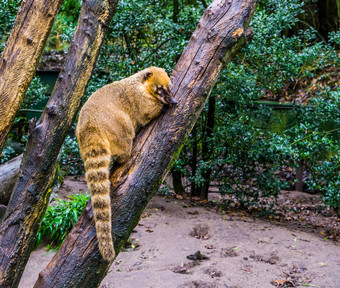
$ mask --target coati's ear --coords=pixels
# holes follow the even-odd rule
[[[149,71],[145,73],[143,78],[143,82],[147,80],[152,76],[152,72],[149,72]]]

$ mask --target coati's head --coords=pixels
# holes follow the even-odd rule
[[[164,69],[156,67],[149,67],[149,68],[145,70],[145,73],[143,77],[144,84],[149,93],[164,104],[167,105],[172,105],[177,103],[173,98],[170,91],[169,87],[170,83],[170,79]]]

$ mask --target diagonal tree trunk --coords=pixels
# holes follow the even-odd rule
[[[112,215],[112,225],[116,252],[120,251],[124,243],[138,222],[141,214],[146,205],[160,185],[170,168],[171,164],[177,157],[186,137],[192,128],[204,105],[222,69],[253,34],[250,30],[246,30],[256,5],[256,0],[237,0],[231,1],[215,0],[205,12],[173,72],[171,89],[178,101],[177,106],[172,108],[139,133],[134,143],[133,153],[129,161],[114,172],[111,179],[115,184],[113,188]],[[49,264],[40,274],[34,287],[44,288],[57,287],[98,287],[108,270],[111,263],[105,262],[101,257],[98,250],[92,209],[89,201],[81,217]]]
[[[38,225],[46,209],[51,191],[50,185],[54,175],[57,156],[77,110],[96,61],[107,28],[114,14],[118,0],[87,0],[83,2],[77,28],[70,47],[65,66],[58,78],[57,83],[52,93],[50,100],[36,126],[32,128],[29,134],[25,153],[20,170],[20,174],[3,220],[0,232],[0,287],[17,287],[33,246]],[[52,1],[47,1],[46,6],[51,5]]]
[[[0,59],[0,156],[3,149],[9,130],[22,103],[26,92],[33,78],[44,46],[56,16],[63,0],[52,1],[44,0],[27,0],[22,2],[5,48]]]

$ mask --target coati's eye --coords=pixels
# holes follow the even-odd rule
[[[157,94],[161,94],[163,89],[163,87],[161,86],[157,86],[156,94],[157,92]]]

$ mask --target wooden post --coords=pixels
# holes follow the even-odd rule
[[[252,35],[251,30],[246,30],[256,5],[256,0],[236,0],[230,1],[216,0],[207,8],[173,72],[171,90],[179,103],[154,121],[139,133],[134,143],[132,155],[129,161],[114,172],[111,179],[116,180],[113,188],[112,215],[112,224],[115,248],[117,255],[138,222],[141,214],[148,202],[159,187],[170,168],[172,162],[176,159],[185,140],[202,110],[210,92],[214,85],[222,69],[232,58]],[[81,217],[49,264],[40,274],[34,287],[39,288],[62,287],[98,287],[109,269],[111,263],[105,262],[101,257],[98,249],[92,210],[90,201]]]
[[[22,163],[19,176],[1,226],[0,235],[0,287],[17,287],[33,246],[39,223],[46,209],[51,191],[50,187],[55,171],[55,166],[58,154],[77,110],[96,61],[106,31],[116,9],[117,0],[84,0],[81,9],[77,27],[69,51],[64,69],[60,73],[49,102],[37,124],[32,126],[28,136],[25,154]],[[42,9],[46,9],[53,1],[48,1]]]

